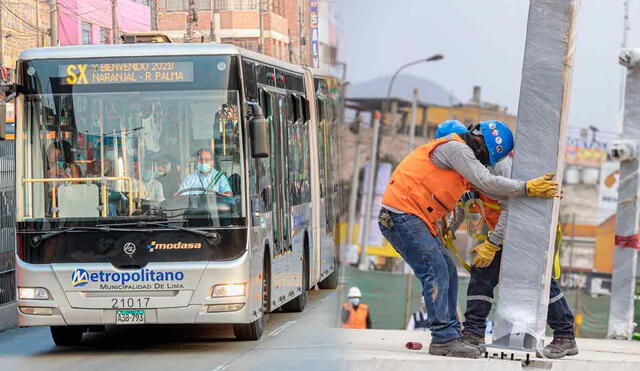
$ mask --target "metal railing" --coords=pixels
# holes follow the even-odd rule
[[[0,141],[0,305],[6,304],[15,300],[15,141]]]

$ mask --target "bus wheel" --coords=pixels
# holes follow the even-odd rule
[[[303,312],[307,301],[308,295],[309,269],[309,261],[308,244],[305,239],[305,243],[302,268],[302,291],[300,295],[288,302],[282,306],[283,311],[288,312]]]
[[[259,339],[262,335],[268,319],[268,312],[270,297],[270,257],[269,250],[266,250],[265,253],[262,286],[262,316],[249,324],[235,324],[233,327],[233,331],[236,339],[244,341],[254,341]]]
[[[75,346],[80,344],[83,334],[84,330],[82,327],[74,326],[51,326],[50,328],[52,337],[54,342],[57,346]]]
[[[339,265],[336,261],[336,263],[334,263],[334,271],[322,281],[318,283],[318,287],[321,289],[335,289],[338,287],[339,283]]]

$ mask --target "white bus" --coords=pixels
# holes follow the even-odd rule
[[[213,44],[147,44],[58,47],[27,50],[20,55],[16,91],[16,283],[19,326],[49,326],[56,345],[78,345],[84,332],[109,325],[231,323],[238,339],[255,340],[262,334],[267,314],[277,309],[302,312],[310,287],[335,288],[338,283],[338,250],[336,246],[338,149],[334,127],[339,119],[342,105],[337,79],[230,45]]]

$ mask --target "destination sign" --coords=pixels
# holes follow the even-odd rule
[[[117,63],[110,63],[64,64],[59,66],[59,74],[64,85],[118,84],[139,83],[160,83],[183,82],[194,82],[193,62],[119,62]]]

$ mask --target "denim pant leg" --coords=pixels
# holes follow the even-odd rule
[[[411,267],[423,286],[423,295],[429,319],[433,343],[445,343],[456,339],[460,337],[459,329],[460,325],[454,315],[450,314],[450,307],[449,298],[451,294],[449,281],[451,276],[444,250],[441,245],[421,219],[411,214],[390,214],[393,224],[390,228],[378,223],[383,235]],[[455,309],[455,297],[453,306]]]
[[[498,251],[490,265],[485,268],[472,267],[470,279],[467,294],[467,306],[465,314],[464,331],[477,336],[484,336],[486,328],[486,321],[492,306],[494,295],[494,290],[498,283],[501,259],[501,251]]]
[[[550,297],[548,309],[547,324],[553,329],[554,337],[571,338],[575,338],[574,329],[574,316],[556,281],[552,279],[550,287]]]
[[[456,328],[458,333],[461,334],[461,326],[460,321],[457,315],[458,280],[457,268],[450,254],[444,246],[439,239],[436,239],[442,251],[447,264],[449,275],[449,284],[448,299],[450,320],[456,323]]]

